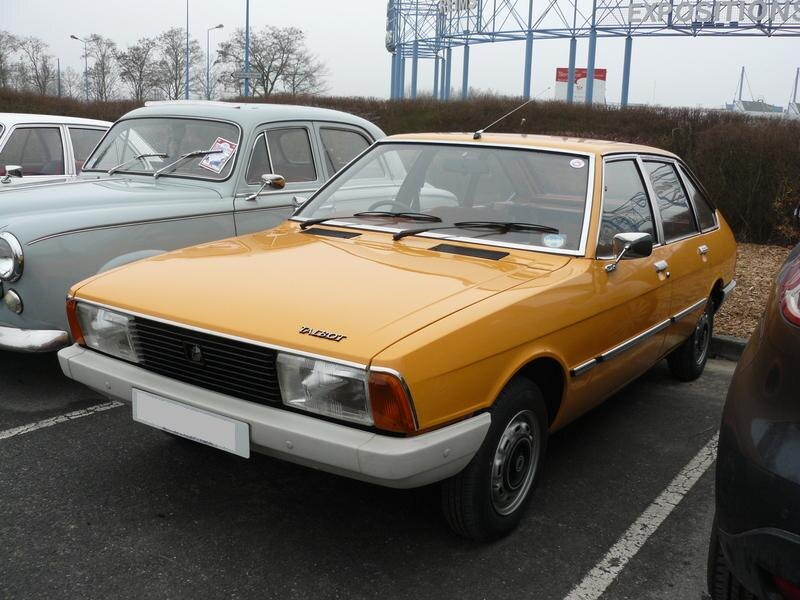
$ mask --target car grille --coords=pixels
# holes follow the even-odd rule
[[[260,404],[279,404],[281,400],[276,369],[276,351],[252,344],[138,317],[134,317],[131,329],[131,334],[141,361],[140,366],[150,371],[210,390]]]

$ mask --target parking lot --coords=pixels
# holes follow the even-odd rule
[[[436,488],[401,491],[380,488],[258,456],[247,460],[171,437],[131,421],[129,406],[117,406],[61,376],[55,356],[30,356],[0,353],[0,596],[4,598],[201,598],[372,598],[699,599],[704,596],[706,548],[713,510],[713,465],[692,463],[714,436],[734,363],[711,360],[703,377],[693,384],[677,384],[669,377],[665,363],[551,439],[542,480],[522,525],[514,534],[492,545],[477,545],[452,536],[440,515]],[[685,497],[656,501],[677,477],[688,472],[692,478]]]

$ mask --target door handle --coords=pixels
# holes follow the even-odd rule
[[[707,245],[703,244],[698,247],[698,252],[700,255],[704,255],[708,254],[709,250],[709,248]]]
[[[665,273],[666,278],[669,278],[671,274],[668,270],[669,266],[666,260],[660,260],[654,263],[654,267],[657,273]]]

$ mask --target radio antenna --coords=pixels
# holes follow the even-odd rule
[[[482,134],[487,130],[494,126],[508,117],[526,106],[535,100],[535,98],[531,98],[498,119],[490,124],[486,127],[477,131],[473,135],[473,139],[478,140],[482,139]]]

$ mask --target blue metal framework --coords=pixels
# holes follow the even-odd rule
[[[418,91],[419,60],[435,60],[434,97],[447,100],[451,89],[452,49],[459,46],[464,48],[461,89],[461,97],[467,98],[469,86],[469,49],[473,44],[525,40],[525,60],[523,78],[523,98],[530,99],[535,39],[570,39],[569,82],[574,80],[577,38],[589,38],[587,70],[594,73],[597,38],[625,38],[621,104],[627,105],[633,37],[800,37],[800,0],[536,0],[446,0],[388,0],[386,48],[392,55],[391,98],[403,98],[406,92],[405,62],[412,62],[410,94],[413,99]],[[592,103],[593,87],[591,78],[587,85],[586,102]],[[572,86],[568,86],[568,102],[572,102]]]

